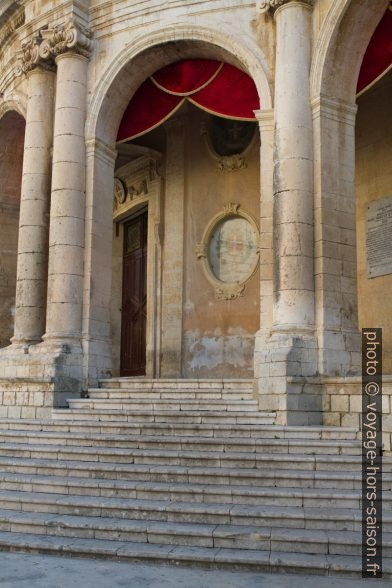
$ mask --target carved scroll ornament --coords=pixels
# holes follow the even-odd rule
[[[76,23],[71,19],[65,24],[56,26],[51,29],[42,29],[31,38],[21,44],[21,49],[18,54],[17,75],[28,72],[38,66],[48,69],[54,69],[55,65],[55,58],[59,55],[69,51],[75,53],[88,57],[90,53],[92,45],[92,35],[90,31]]]
[[[257,8],[260,13],[265,13],[269,11],[274,11],[281,6],[290,2],[294,0],[259,0],[257,3]],[[313,0],[298,0],[304,4],[311,6],[313,5]]]

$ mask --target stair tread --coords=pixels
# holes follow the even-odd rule
[[[197,523],[162,521],[151,521],[135,519],[119,519],[107,517],[93,517],[59,514],[0,509],[0,521],[51,526],[61,525],[71,527],[115,530],[120,531],[143,530],[151,532],[172,533],[195,535],[201,535],[217,537],[223,537],[233,535],[259,534],[267,538],[278,540],[298,540],[311,542],[316,541],[325,543],[334,542],[339,542],[358,545],[362,544],[362,531],[350,531],[344,530],[334,531],[319,529],[298,529],[279,527],[279,528],[254,525],[244,526],[240,525]],[[383,546],[392,546],[392,533],[383,532]]]
[[[316,516],[316,518],[345,520],[346,519],[360,521],[362,516],[361,509],[351,508],[295,506],[296,507],[287,506],[209,503],[162,500],[127,498],[118,498],[98,496],[71,495],[46,492],[36,492],[0,490],[0,500],[5,500],[10,502],[27,504],[32,505],[33,503],[80,506],[102,508],[130,508],[141,511],[149,510],[160,512],[216,513],[228,515],[233,514],[251,516],[262,515],[268,517],[283,515],[287,518],[302,519],[305,512],[309,515]],[[392,521],[392,512],[384,511],[384,521]]]
[[[305,569],[310,567],[328,573],[354,572],[360,573],[362,560],[361,556],[354,556],[313,554],[220,548],[209,548],[166,545],[115,541],[108,541],[96,539],[79,539],[5,532],[0,532],[0,549],[22,549],[31,548],[45,552],[61,552],[65,554],[87,555],[93,553],[101,556],[136,559],[151,559],[176,562],[184,561],[201,562],[208,564],[217,563],[226,563],[234,565],[247,565],[267,569]],[[392,569],[392,559],[383,557],[383,571],[389,573]]]
[[[83,409],[84,412],[90,412],[99,414],[103,413],[114,414],[118,413],[118,410],[114,409]],[[53,414],[62,414],[73,413],[83,410],[81,409],[61,408],[53,409]],[[153,410],[154,414],[161,415],[178,415],[178,413],[184,411],[158,409],[160,410]],[[248,417],[250,412],[253,416],[253,411],[230,411],[230,416],[244,416]],[[270,412],[254,411],[254,416],[267,417],[274,417],[276,413]],[[140,415],[151,414],[152,410],[142,410],[134,409],[131,414]],[[208,411],[210,416],[227,416],[225,411]],[[199,416],[200,412],[192,410],[187,410],[186,414],[190,416]],[[122,409],[124,413],[127,413],[126,409]]]
[[[275,445],[302,445],[306,447],[310,445],[332,447],[336,446],[361,447],[360,441],[355,439],[320,439],[284,438],[264,437],[260,438],[254,437],[247,438],[239,437],[223,437],[216,436],[212,437],[200,435],[197,436],[173,435],[143,435],[142,439],[139,435],[92,434],[94,433],[43,431],[28,431],[8,430],[4,431],[0,429],[0,437],[15,437],[37,439],[43,438],[54,439],[58,438],[65,439],[75,439],[97,441],[137,441],[141,443],[150,441],[164,443],[182,443],[186,444],[209,443],[213,445],[223,444],[234,445],[266,445],[272,443]]]
[[[316,431],[329,432],[358,432],[358,427],[345,426],[345,427],[313,425],[309,426],[279,425],[236,425],[236,427],[246,427],[259,428],[262,430],[285,431],[290,432],[297,432],[308,431],[312,432]],[[19,424],[22,426],[28,425],[43,426],[55,426],[58,424],[51,419],[36,419],[0,418],[0,424]],[[74,421],[64,422],[60,425],[66,424],[73,425]],[[91,421],[85,421],[85,426],[92,425]],[[120,422],[118,427],[127,426]],[[165,426],[158,422],[156,426]],[[207,427],[205,425],[193,425],[195,426]],[[129,427],[135,425],[135,423],[130,423]],[[174,424],[169,426],[175,427],[179,425]],[[78,422],[78,426],[84,423]],[[213,427],[219,427],[218,424]],[[187,426],[193,426],[191,425],[184,425]],[[207,428],[211,428],[208,425]]]
[[[360,498],[363,490],[332,490],[328,488],[308,488],[260,486],[249,486],[245,485],[229,486],[222,484],[200,484],[146,481],[119,480],[115,479],[63,476],[54,477],[40,474],[11,474],[3,471],[0,475],[0,480],[12,480],[35,484],[66,486],[84,486],[104,488],[141,489],[165,490],[172,492],[182,492],[187,491],[194,493],[225,494],[234,496],[249,495],[259,496],[268,495],[322,498]],[[383,491],[383,500],[392,500],[392,491]]]
[[[182,402],[188,404],[207,404],[216,405],[225,404],[258,406],[258,401],[253,399],[232,399],[228,400],[224,399],[198,399],[190,398],[192,399],[184,398],[177,399],[161,398],[129,398],[125,399],[117,398],[102,398],[85,397],[81,398],[71,398],[67,399],[67,402],[76,402],[85,403],[92,402],[99,404],[104,404],[109,402],[122,403],[124,404],[131,403],[152,404],[150,403],[164,404],[177,403]]]
[[[337,462],[348,461],[360,464],[362,459],[361,455],[339,454],[318,454],[312,453],[308,454],[271,452],[272,453],[236,451],[224,451],[218,450],[214,451],[206,450],[178,449],[151,449],[128,447],[130,448],[91,446],[44,444],[16,443],[2,442],[0,445],[0,453],[4,450],[29,452],[33,454],[38,452],[55,453],[70,453],[92,455],[103,456],[114,455],[132,458],[132,456],[143,457],[167,457],[203,459],[218,459],[222,460],[235,459],[253,461],[280,460],[287,459],[291,461],[306,461],[310,462],[319,461]]]
[[[143,464],[89,461],[34,458],[28,458],[0,456],[0,465],[14,465],[52,468],[79,469],[87,471],[99,469],[116,472],[136,471],[157,472],[161,471],[168,474],[176,473],[181,474],[201,475],[205,474],[209,476],[213,475],[237,477],[248,477],[283,476],[292,478],[311,477],[323,479],[347,479],[347,471],[311,470],[286,469],[282,468],[275,469],[251,468],[243,468],[239,469],[232,467],[194,466]],[[350,475],[360,480],[362,475],[360,467],[357,472],[350,472]],[[392,473],[384,472],[382,478],[392,480]]]

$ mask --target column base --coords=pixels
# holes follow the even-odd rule
[[[320,386],[306,387],[298,382],[294,378],[317,377],[318,353],[317,339],[311,334],[301,334],[275,333],[270,335],[261,331],[256,335],[255,352],[255,376],[256,390],[260,411],[275,411],[277,415],[276,424],[285,425],[318,425],[322,423],[322,398]]]
[[[0,350],[0,416],[12,418],[50,418],[53,407],[67,407],[66,398],[80,397],[82,389],[83,374],[82,353],[81,345],[76,343],[72,344],[56,341],[47,341],[34,345],[30,345],[15,343],[6,348]]]

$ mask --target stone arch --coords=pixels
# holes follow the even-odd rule
[[[388,0],[374,0],[370,3],[366,0],[334,0],[322,26],[319,37],[314,50],[310,78],[310,94],[312,98],[322,95],[330,96],[343,101],[353,103],[355,102],[356,88],[359,72],[365,51],[372,35],[378,23],[382,17],[389,3]]]
[[[0,271],[2,286],[0,294],[0,347],[7,346],[13,333],[14,313],[16,286],[16,275],[21,187],[24,145],[25,121],[23,110],[18,103],[8,101],[2,103],[0,107],[0,224],[1,228],[0,235]]]
[[[17,95],[10,99],[6,99],[0,103],[0,119],[2,119],[7,112],[13,111],[15,112],[25,119],[26,119],[26,114],[27,108],[26,101],[21,95]]]
[[[141,35],[123,49],[113,60],[103,75],[91,101],[86,126],[86,139],[97,138],[114,147],[116,132],[123,113],[132,95],[143,81],[156,70],[181,57],[200,57],[222,59],[245,70],[255,82],[263,109],[271,109],[272,99],[268,78],[268,69],[265,58],[261,50],[251,38],[237,40],[233,31],[219,31],[206,27],[176,24]]]
[[[112,367],[111,326],[110,322],[112,253],[111,249],[113,224],[112,217],[115,160],[116,156],[115,145],[117,130],[124,112],[133,94],[144,80],[158,69],[181,58],[201,57],[226,61],[246,71],[255,82],[263,109],[270,113],[272,104],[268,68],[262,51],[250,36],[239,36],[231,29],[218,31],[204,26],[198,26],[173,24],[159,30],[154,30],[137,37],[117,54],[101,77],[88,108],[86,127],[87,153],[86,220],[93,230],[87,233],[85,244],[86,252],[85,257],[89,267],[85,276],[85,308],[88,314],[84,316],[84,338],[89,348],[86,370],[92,382],[99,375],[109,373]]]
[[[360,373],[360,340],[358,326],[357,264],[355,166],[355,143],[356,89],[361,64],[368,44],[374,31],[388,6],[388,0],[335,0],[325,18],[313,54],[310,79],[310,95],[312,100],[314,140],[315,269],[316,307],[316,322],[319,350],[319,372],[324,376],[350,376]],[[335,341],[339,341],[339,353]]]

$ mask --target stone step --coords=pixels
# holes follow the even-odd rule
[[[325,488],[350,490],[362,488],[360,466],[348,476],[345,468],[340,472],[336,471],[307,469],[282,469],[277,461],[274,467],[253,469],[220,467],[216,468],[176,466],[162,466],[139,464],[129,464],[102,462],[97,462],[28,458],[22,458],[18,456],[13,458],[0,457],[0,471],[18,474],[31,474],[66,477],[86,477],[97,479],[129,480],[144,482],[159,482],[225,485],[235,486],[239,485],[286,488]],[[383,473],[383,490],[392,490],[392,474]]]
[[[333,439],[352,440],[357,438],[358,430],[353,427],[295,426],[232,424],[228,429],[226,425],[218,424],[211,425],[203,424],[149,423],[115,422],[106,423],[99,421],[47,420],[9,419],[0,419],[0,430],[41,431],[85,432],[89,434],[96,434],[103,435],[107,434],[120,435],[128,434],[140,436],[145,435],[163,435],[217,437],[263,438],[304,439]]]
[[[17,431],[0,431],[0,443],[17,443],[42,446],[51,444],[64,446],[134,448],[139,449],[157,449],[180,450],[213,451],[260,453],[289,453],[351,455],[359,455],[361,451],[360,442],[355,440],[282,439],[266,438],[262,439],[252,438],[216,437],[191,437],[168,435],[142,435],[96,435],[83,433],[65,432]]]
[[[273,424],[276,417],[275,413],[259,412],[234,411],[224,413],[221,411],[207,411],[191,410],[181,412],[174,410],[137,410],[125,409],[121,410],[105,409],[54,409],[52,414],[54,419],[77,420],[140,422],[150,422],[173,423],[214,424],[223,423],[227,425],[238,424]]]
[[[81,410],[100,410],[143,411],[147,410],[152,411],[186,411],[187,414],[202,411],[227,413],[225,412],[249,412],[254,413],[256,417],[258,413],[258,402],[255,400],[222,400],[210,399],[206,400],[170,399],[158,399],[154,400],[142,398],[134,399],[98,398],[82,398],[78,399],[66,399],[70,409]]]
[[[62,537],[103,540],[108,541],[121,541],[155,545],[171,545],[214,548],[244,549],[294,553],[361,555],[362,545],[362,532],[342,531],[331,531],[267,527],[224,525],[177,523],[76,516],[24,512],[2,509],[0,513],[0,526],[2,530],[12,533],[23,533],[45,535],[49,537]],[[392,558],[392,534],[383,532],[383,558]]]
[[[0,473],[0,489],[8,491],[47,493],[77,496],[86,496],[119,498],[212,504],[222,504],[264,506],[289,506],[330,508],[360,508],[361,502],[361,490],[344,490],[297,488],[284,487],[284,488],[237,485],[238,486],[222,485],[158,482],[148,482],[72,477],[52,477],[39,475]],[[385,511],[392,511],[392,492],[384,492],[383,503]]]
[[[88,391],[89,398],[106,399],[106,398],[115,399],[136,399],[140,398],[153,399],[194,400],[198,399],[203,400],[223,400],[227,401],[236,400],[254,400],[254,395],[252,390],[220,389],[182,389],[171,389],[167,388],[155,390],[139,388],[128,389],[124,388],[90,388]]]
[[[38,535],[23,533],[0,532],[0,551],[29,551],[35,553],[76,556],[81,557],[94,557],[115,559],[119,561],[138,561],[156,563],[202,565],[208,567],[225,567],[257,571],[296,573],[311,573],[325,575],[343,575],[361,577],[361,564],[362,560],[360,556],[348,556],[317,554],[307,554],[277,551],[232,549],[228,548],[211,548],[114,541],[108,541],[97,539],[84,539],[59,536]],[[383,558],[383,569],[385,577],[391,576],[392,566],[389,558]]]
[[[302,469],[320,469],[357,471],[361,464],[361,455],[352,455],[352,449],[346,454],[323,453],[327,449],[321,445],[321,453],[317,452],[318,446],[313,447],[309,454],[294,452],[298,445],[289,447],[289,453],[284,445],[281,452],[273,444],[269,446],[270,451],[266,451],[267,445],[259,445],[260,452],[195,450],[187,449],[145,449],[110,447],[90,447],[55,445],[32,445],[24,443],[14,443],[2,442],[0,446],[0,456],[34,457],[38,458],[125,463],[167,465],[243,468],[276,467],[277,462],[285,469],[294,468],[301,464]],[[384,472],[391,472],[392,459],[384,458],[383,466]]]
[[[250,526],[280,527],[298,529],[310,529],[360,531],[362,523],[362,510],[354,508],[315,507],[261,505],[211,504],[191,502],[132,499],[104,497],[65,495],[52,493],[0,490],[0,503],[3,509],[31,512],[43,512],[57,514],[79,516],[104,517],[153,521],[219,524]],[[383,530],[388,533],[392,533],[392,512],[385,510],[383,514]]]
[[[252,393],[254,386],[253,379],[173,379],[169,378],[151,379],[143,377],[139,378],[131,377],[122,377],[120,378],[103,379],[98,382],[101,389],[123,389],[132,390],[136,389],[153,390],[168,390],[172,391],[179,390],[203,390],[220,391],[224,390],[228,391],[232,390],[236,392],[245,390]]]

